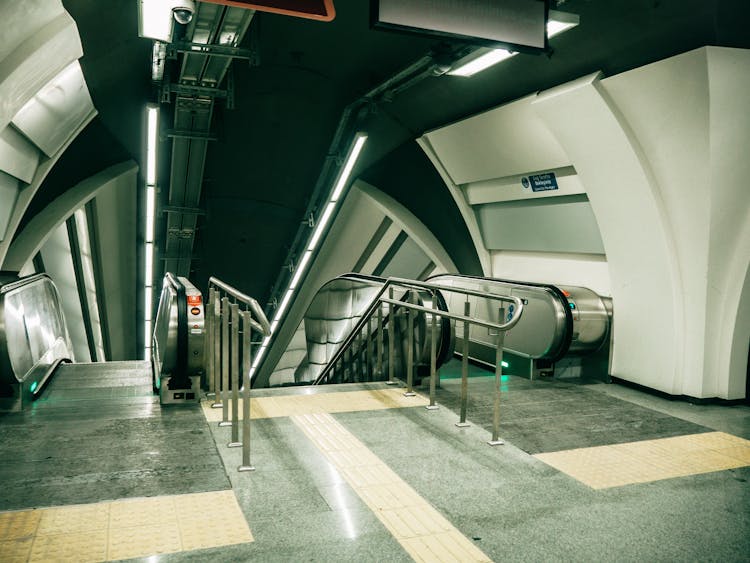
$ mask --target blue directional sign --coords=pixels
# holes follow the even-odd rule
[[[552,171],[544,174],[532,175],[528,177],[533,192],[553,190],[559,190],[555,175]]]

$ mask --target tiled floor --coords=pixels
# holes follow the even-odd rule
[[[741,467],[750,466],[750,441],[721,432],[710,432],[701,434],[602,446],[539,454],[534,457],[563,472],[594,489],[601,489],[699,474]]]
[[[10,512],[0,512],[0,559],[5,562],[68,561],[74,562],[118,560],[252,542],[253,538],[232,490],[214,492],[121,500],[109,502]]]
[[[484,562],[492,561],[442,515],[379,459],[329,414],[293,415],[292,420],[323,453],[343,475],[348,483],[415,561],[422,562],[443,561]]]

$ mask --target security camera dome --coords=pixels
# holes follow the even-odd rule
[[[173,15],[175,19],[178,23],[183,25],[187,24],[192,20],[193,14],[192,10],[185,8],[177,8],[173,10]]]

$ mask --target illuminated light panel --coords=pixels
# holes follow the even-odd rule
[[[138,30],[139,36],[169,43],[172,39],[173,30],[172,13],[172,6],[173,2],[166,2],[163,0],[139,0],[138,4],[139,26]]]
[[[146,323],[150,323],[152,319],[152,310],[153,288],[150,286],[146,286],[144,290],[144,303],[145,307],[144,314],[144,319]]]
[[[336,204],[333,202],[329,202],[319,221],[308,246],[308,250],[310,251],[314,250],[327,224],[330,219]]]
[[[157,139],[158,117],[158,108],[155,106],[147,106],[147,150],[146,183],[149,185],[156,185],[156,153]]]
[[[154,244],[151,242],[145,244],[145,271],[144,275],[146,282],[147,287],[152,285],[153,270],[154,250]]]
[[[510,58],[516,55],[516,53],[503,49],[495,49],[481,48],[470,55],[460,60],[455,64],[459,65],[446,73],[453,76],[470,77],[495,65],[502,61]]]
[[[154,241],[155,211],[155,186],[147,186],[146,191],[146,242],[150,243]]]
[[[453,67],[447,74],[454,76],[470,77],[518,54],[504,49],[494,49],[483,47],[455,62]],[[550,10],[547,25],[547,34],[548,38],[556,36],[578,25],[580,20],[577,14]]]
[[[152,335],[151,327],[152,329],[151,321],[147,320],[144,324],[144,341],[146,344],[145,349],[150,351],[151,347]]]
[[[290,283],[289,289],[295,289],[311,257],[312,253],[309,249],[305,253],[296,268],[295,273]]]
[[[359,133],[355,136],[355,140],[344,165],[342,169],[330,199],[330,201],[335,202],[337,201],[347,183],[353,168],[357,161],[364,145],[367,140],[367,134]]]
[[[505,368],[508,368],[509,366],[508,362],[504,361],[501,361],[501,366]]]
[[[547,25],[547,34],[548,38],[551,38],[579,25],[580,19],[578,15],[573,13],[550,10],[549,13]]]

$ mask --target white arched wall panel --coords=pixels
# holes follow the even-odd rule
[[[492,267],[490,254],[484,245],[482,235],[476,215],[466,197],[464,192],[452,179],[442,162],[441,157],[431,144],[429,137],[426,135],[416,140],[429,159],[444,182],[454,200],[468,230],[478,256],[484,276],[492,276]]]
[[[406,233],[427,256],[436,265],[446,271],[456,271],[453,261],[437,239],[422,222],[401,204],[383,192],[361,180],[357,180],[352,187],[361,192],[363,196],[369,199],[376,208],[380,209],[383,215],[388,217]]]
[[[634,137],[599,86],[600,74],[595,74],[540,94],[534,104],[535,109],[565,149],[585,186],[599,225],[609,264],[614,311],[614,348],[612,362],[612,375],[672,394],[679,394],[683,391],[677,377],[682,367],[683,324],[681,279],[675,263],[673,237],[666,228],[662,203],[645,155]]]
[[[13,271],[20,270],[40,249],[44,244],[49,236],[77,210],[104,190],[111,189],[116,189],[118,185],[135,186],[138,167],[134,161],[128,161],[110,167],[70,188],[39,212],[16,237],[7,254],[4,265],[5,269]]]
[[[746,96],[737,93],[750,91],[750,51],[746,50],[709,47],[707,53],[709,87],[711,202],[711,227],[708,270],[707,333],[705,370],[709,385],[715,385],[717,394],[722,397],[739,398],[745,396],[750,333],[750,189],[746,180],[750,175],[750,160],[747,155],[750,144],[750,116]]]

